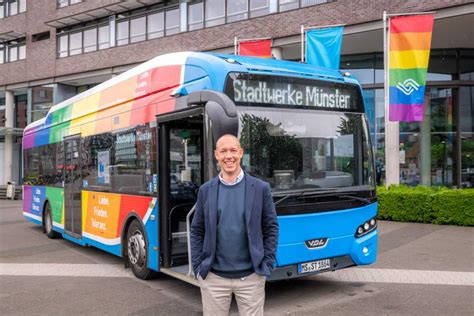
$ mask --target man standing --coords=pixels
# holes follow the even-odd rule
[[[194,217],[191,227],[191,250],[193,269],[200,283],[204,315],[228,315],[232,296],[235,295],[240,315],[263,315],[266,277],[272,274],[278,236],[278,228],[274,203],[272,199],[270,186],[265,182],[244,173],[240,166],[243,151],[237,138],[232,135],[223,135],[216,143],[215,157],[221,168],[219,176],[203,184],[199,190]]]

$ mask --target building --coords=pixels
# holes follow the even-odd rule
[[[425,101],[425,119],[423,123],[400,123],[400,182],[409,184],[444,185],[454,187],[474,187],[474,4],[468,0],[395,1],[357,0],[245,0],[239,1],[209,0],[201,1],[179,0],[170,1],[148,0],[123,1],[118,0],[0,0],[0,185],[12,180],[21,184],[21,151],[22,131],[25,125],[44,116],[49,107],[131,68],[137,64],[161,54],[179,51],[211,51],[234,53],[234,38],[273,38],[273,57],[299,61],[301,54],[301,26],[345,25],[341,62],[341,68],[352,73],[363,84],[372,137],[376,150],[377,168],[382,176],[384,163],[383,50],[383,11],[390,13],[404,13],[436,11]]]

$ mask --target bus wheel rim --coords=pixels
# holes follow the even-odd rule
[[[46,224],[45,222],[46,228],[46,232],[49,233],[51,232],[51,215],[49,210],[47,210],[46,215]]]
[[[141,232],[139,231],[135,231],[128,241],[128,254],[130,261],[133,265],[137,265],[141,267],[144,265],[146,257],[145,241]]]

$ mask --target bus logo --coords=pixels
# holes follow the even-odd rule
[[[305,241],[305,244],[308,249],[320,248],[325,246],[327,243],[328,238],[316,238],[318,239],[313,239]]]

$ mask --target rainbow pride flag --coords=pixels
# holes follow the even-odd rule
[[[415,16],[403,16],[393,17],[390,19],[389,46],[389,121],[423,121],[424,98],[427,72],[429,60],[433,23],[434,19],[433,15],[419,15]]]

